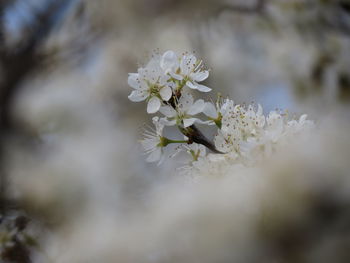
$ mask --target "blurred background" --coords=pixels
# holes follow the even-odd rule
[[[0,0],[0,262],[298,262],[350,262],[350,234],[349,125],[350,81],[350,2],[345,0],[82,0]],[[147,163],[138,142],[143,123],[151,123],[144,103],[132,103],[128,99],[131,89],[127,84],[128,72],[134,72],[147,61],[152,52],[163,52],[171,49],[179,52],[194,51],[211,71],[206,84],[213,89],[212,98],[219,92],[239,103],[254,101],[263,105],[265,113],[276,108],[287,109],[293,114],[307,113],[317,124],[317,132],[307,144],[295,145],[260,169],[237,171],[229,168],[222,174],[204,175],[200,178],[179,176],[175,169],[183,164],[172,159],[159,166]]]

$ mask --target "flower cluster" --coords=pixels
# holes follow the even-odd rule
[[[147,161],[160,163],[164,158],[164,148],[173,143],[179,143],[181,147],[177,147],[177,152],[182,151],[189,153],[193,157],[189,167],[194,168],[222,160],[228,160],[244,164],[250,164],[269,156],[283,143],[291,140],[293,136],[302,132],[312,126],[312,122],[306,119],[307,115],[303,115],[298,119],[289,120],[288,114],[277,111],[272,111],[265,117],[261,105],[236,105],[232,99],[223,99],[219,95],[216,102],[207,102],[202,99],[194,100],[190,90],[196,90],[200,92],[210,92],[210,88],[200,83],[208,78],[209,72],[204,66],[202,60],[197,59],[194,54],[184,53],[181,56],[172,51],[168,51],[163,54],[154,54],[145,67],[138,68],[138,73],[129,73],[128,84],[134,89],[129,96],[130,101],[137,102],[147,100],[147,113],[152,114],[159,112],[163,115],[160,117],[156,116],[152,118],[155,128],[145,131],[144,138],[141,142],[148,156]],[[164,126],[176,126],[185,138],[182,140],[172,140],[163,135]],[[201,131],[197,128],[196,124],[211,125],[218,129],[213,141],[206,138]],[[206,152],[207,147],[211,153]],[[200,113],[202,118],[197,117]]]
[[[161,57],[158,53],[153,56],[146,66],[139,68],[137,73],[129,73],[128,84],[134,89],[129,96],[129,100],[136,102],[147,100],[147,113],[155,113],[160,109],[161,105],[167,105],[173,94],[180,94],[182,89],[186,86],[191,89],[196,89],[204,92],[208,92],[212,89],[198,83],[205,80],[209,75],[208,70],[205,70],[201,60],[197,60],[195,56],[191,54],[185,54],[181,57],[178,57],[176,53],[172,51],[167,51]]]
[[[228,158],[235,159],[241,159],[241,161],[255,161],[263,157],[269,157],[276,149],[281,144],[297,133],[313,126],[312,122],[306,119],[307,115],[303,115],[297,120],[288,120],[288,114],[276,111],[271,111],[265,118],[261,105],[253,106],[255,105],[237,105],[233,106],[233,101],[228,100],[231,106],[226,110],[221,119],[221,127],[214,139],[216,148],[225,153]]]

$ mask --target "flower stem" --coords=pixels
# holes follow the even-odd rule
[[[187,143],[190,141],[186,140],[172,140],[168,139],[168,143],[170,144],[171,143]]]
[[[159,145],[159,146],[164,147],[165,147],[170,144],[175,143],[188,143],[188,141],[186,140],[172,140],[165,137],[162,137],[160,142]]]

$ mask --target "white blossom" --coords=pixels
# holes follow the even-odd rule
[[[312,122],[306,119],[306,115],[302,115],[297,122],[296,120],[287,121],[286,116],[276,111],[271,111],[265,119],[262,108],[259,104],[256,110],[252,104],[247,107],[236,105],[233,111],[230,111],[222,117],[222,128],[218,130],[218,132],[214,139],[215,146],[220,151],[224,152],[231,159],[241,158],[242,162],[247,161],[252,162],[256,162],[272,155],[278,145],[285,143],[285,138],[296,134],[305,130],[313,124]]]
[[[195,143],[191,143],[193,144],[184,144],[178,147],[176,152],[173,156],[177,155],[181,152],[185,152],[191,156],[191,161],[185,165],[178,168],[178,171],[185,174],[187,173],[191,173],[192,169],[196,169],[198,165],[199,166],[204,166],[203,162],[207,162],[207,152],[205,146]],[[186,135],[185,138],[187,139]]]
[[[291,133],[296,133],[300,132],[307,127],[313,127],[313,122],[309,120],[307,120],[307,116],[306,114],[302,114],[297,122],[297,120],[292,120],[287,123],[288,128]]]
[[[164,125],[160,123],[159,119],[160,118],[156,116],[152,118],[152,119],[155,129],[145,130],[144,134],[145,138],[141,141],[141,143],[147,155],[148,153],[149,155],[147,159],[146,158],[147,162],[155,162],[159,161],[159,163],[161,163],[163,158],[163,149],[166,145],[165,141],[166,139],[163,135],[163,131]]]
[[[246,108],[240,105],[236,105],[232,110],[227,110],[222,117],[221,124],[221,128],[218,133],[214,140],[217,149],[223,152],[239,152],[241,142],[246,141],[250,137],[257,136],[263,132],[262,128],[265,124],[265,118],[262,113],[262,108],[259,104],[256,111],[252,105],[250,105]]]
[[[283,116],[275,111],[271,111],[273,112],[270,112],[266,119],[267,123],[266,131],[266,135],[271,141],[276,142],[283,134],[285,127]]]
[[[162,104],[162,101],[167,101],[171,98],[172,94],[172,89],[168,82],[169,76],[165,74],[160,65],[160,60],[159,56],[154,56],[150,61],[144,68],[139,68],[137,73],[129,73],[128,84],[134,89],[128,97],[131,101],[136,102],[146,100],[148,101],[147,108],[147,113],[154,113],[158,111]]]
[[[204,107],[203,113],[212,118],[212,119],[216,119],[220,117],[220,115],[222,116],[227,114],[227,113],[231,111],[232,112],[234,108],[234,101],[227,98],[223,101],[219,100],[215,105],[211,102],[206,102],[205,109]]]
[[[220,129],[221,127],[221,123],[222,117],[226,115],[230,112],[233,112],[234,108],[234,104],[233,100],[231,100],[227,98],[228,99],[223,100],[219,99],[218,100],[215,104],[211,102],[206,102],[204,107],[203,112],[206,116],[210,118],[210,120],[209,124],[213,124],[215,123]]]
[[[173,78],[177,80],[181,81],[189,88],[198,90],[204,92],[208,92],[212,90],[208,87],[198,83],[207,79],[209,75],[209,71],[204,69],[202,61],[197,59],[193,54],[183,54],[183,56],[179,58],[177,54],[173,51],[167,51],[162,56],[160,64],[163,70]]]
[[[197,118],[193,117],[193,116],[198,114],[202,112],[204,108],[205,104],[204,100],[200,99],[194,102],[193,96],[187,92],[183,92],[180,98],[176,104],[175,110],[171,105],[164,106],[160,108],[160,112],[164,114],[168,118],[162,118],[162,123],[169,126],[174,125],[183,125],[184,128],[188,127],[195,123],[206,123]]]
[[[197,161],[201,158],[205,157],[206,155],[206,150],[205,146],[195,143],[194,143],[187,145],[183,145],[183,149],[189,154],[190,154],[193,160],[193,161]]]

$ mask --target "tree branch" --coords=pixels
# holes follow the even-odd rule
[[[5,146],[7,139],[9,139],[15,129],[14,122],[11,115],[11,110],[14,99],[21,85],[25,79],[41,65],[42,61],[42,57],[39,50],[45,40],[56,24],[60,21],[61,17],[56,15],[61,13],[72,0],[54,0],[49,2],[44,10],[36,14],[36,19],[30,34],[22,46],[15,50],[10,47],[5,47],[4,42],[5,37],[2,26],[0,29],[1,44],[0,49],[0,60],[2,73],[0,81],[0,212],[4,214],[6,210],[6,191],[7,177],[5,169]],[[3,14],[7,5],[2,3],[0,10]],[[3,21],[0,21],[0,25],[4,25]],[[20,131],[16,131],[18,135]]]

